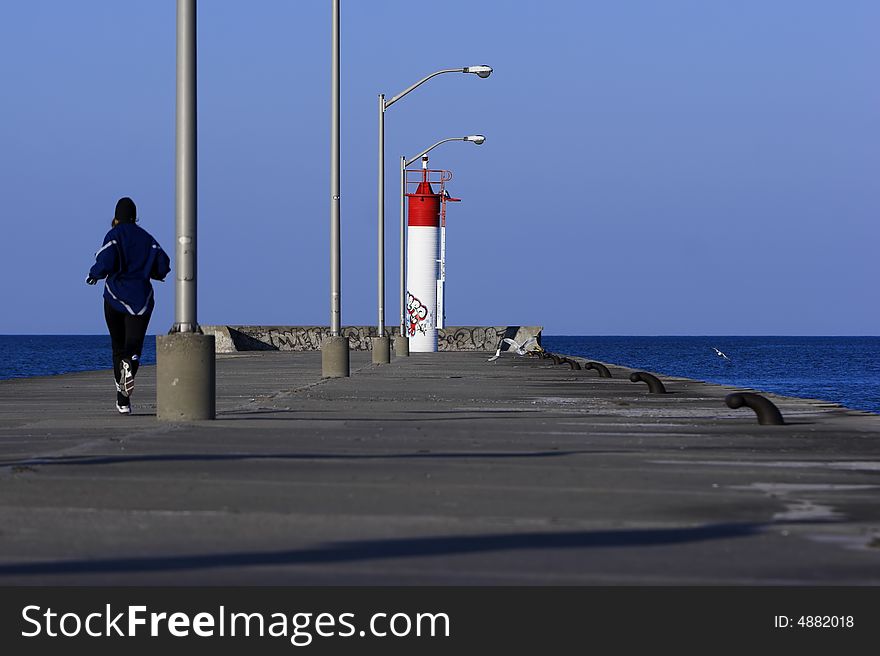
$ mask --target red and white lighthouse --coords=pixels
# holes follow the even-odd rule
[[[445,184],[451,177],[450,171],[432,171],[427,169],[427,157],[423,157],[421,177],[414,192],[406,194],[408,200],[407,259],[406,284],[407,288],[405,309],[406,315],[405,327],[411,352],[437,352],[437,329],[443,323],[438,311],[438,287],[442,290],[440,246],[441,234],[441,224],[445,218],[445,201],[452,200],[445,191]],[[439,174],[434,182],[439,187],[435,193],[429,174]]]
[[[407,194],[409,201],[407,240],[407,272],[406,325],[411,352],[437,352],[437,283],[439,271],[439,240],[441,195],[434,192],[428,177],[426,158],[423,162],[422,177],[414,193]]]

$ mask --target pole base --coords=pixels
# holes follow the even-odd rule
[[[329,378],[350,377],[349,358],[349,341],[347,337],[337,336],[329,336],[324,339],[321,346],[322,360],[322,377]]]
[[[205,335],[197,333],[173,333],[156,337],[157,379],[157,419],[167,421],[183,421],[214,420],[216,413],[215,339],[213,335]]]
[[[388,364],[391,360],[391,342],[388,336],[371,338],[372,354],[372,362],[375,364]]]
[[[393,338],[394,353],[396,357],[408,357],[410,354],[408,337],[401,335],[395,335]]]

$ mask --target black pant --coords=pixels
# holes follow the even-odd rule
[[[121,360],[126,359],[130,360],[133,375],[137,372],[148,325],[152,311],[152,307],[142,315],[137,316],[115,310],[105,298],[104,303],[104,314],[111,338],[114,374],[117,382],[121,381]]]

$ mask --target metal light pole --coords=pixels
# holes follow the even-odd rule
[[[406,241],[405,206],[405,172],[407,160],[405,156],[400,156],[400,204],[399,208],[400,216],[400,279],[400,334],[396,337],[394,346],[395,354],[409,356],[409,343],[407,332],[405,316],[406,308],[406,272],[405,267]]]
[[[197,267],[196,255],[197,225],[197,122],[196,71],[197,55],[196,0],[177,0],[177,74],[176,141],[176,259],[177,269],[175,279],[175,320],[173,331],[187,333],[199,331],[196,317],[197,297],[196,277]]]
[[[401,337],[407,340],[406,345],[408,355],[408,339],[406,335],[406,245],[405,196],[405,183],[406,167],[425,156],[432,150],[442,144],[452,141],[461,141],[470,142],[480,145],[484,143],[486,138],[482,135],[471,135],[463,137],[455,137],[442,139],[409,159],[403,156],[400,157],[400,267],[400,323]]]
[[[322,376],[327,377],[346,377],[350,376],[348,338],[340,336],[341,320],[341,299],[340,280],[341,276],[340,235],[340,33],[340,0],[332,0],[331,34],[331,108],[330,169],[330,334],[322,343]]]
[[[169,420],[188,420],[211,419],[215,418],[215,375],[214,336],[202,334],[197,322],[197,104],[196,88],[197,58],[196,0],[177,0],[176,175],[175,322],[169,335],[157,337],[157,418]]]
[[[386,102],[384,94],[379,94],[378,181],[378,310],[377,337],[373,339],[373,363],[390,363],[390,342],[385,330],[385,311],[384,307],[385,287],[384,245],[385,234],[384,207],[385,202],[384,193],[384,115],[388,108],[412,91],[432,78],[445,73],[472,73],[483,79],[489,77],[493,69],[485,65],[443,69],[429,74]],[[408,341],[402,331],[395,339],[394,352],[398,355],[409,355]],[[405,292],[405,272],[401,264],[401,318],[404,314]],[[401,263],[404,257],[404,225],[401,225]]]
[[[371,339],[372,353],[372,362],[376,364],[386,364],[390,362],[391,356],[391,345],[390,338],[386,335],[385,318],[385,253],[384,220],[384,190],[385,182],[384,159],[384,119],[386,103],[384,94],[379,94],[378,99],[378,227],[378,244],[377,255],[378,269],[377,273],[378,293],[378,305],[377,336]]]

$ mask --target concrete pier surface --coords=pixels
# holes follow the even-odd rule
[[[133,417],[117,416],[109,371],[0,382],[0,584],[170,585],[599,584],[624,585],[880,585],[880,417],[816,401],[771,396],[785,416],[785,426],[759,426],[752,411],[727,409],[722,400],[732,388],[661,376],[670,394],[654,395],[628,379],[629,369],[611,366],[612,380],[540,359],[505,354],[492,363],[484,352],[415,354],[386,365],[371,365],[369,352],[351,352],[351,378],[322,379],[319,352],[260,352],[217,356],[217,421],[173,425],[155,419],[155,369],[144,366],[138,376]]]

